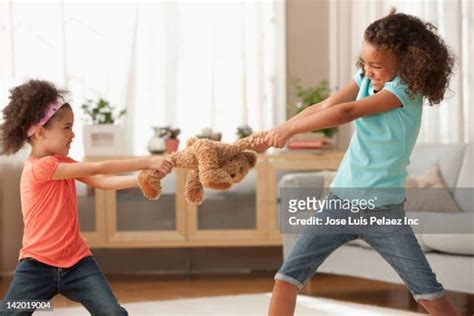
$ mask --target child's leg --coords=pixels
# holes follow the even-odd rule
[[[127,311],[119,304],[102,272],[93,257],[86,257],[71,268],[60,270],[60,283],[59,292],[70,299],[81,303],[93,315],[128,315]]]
[[[357,234],[336,234],[322,233],[318,227],[307,227],[299,237],[284,263],[275,276],[275,285],[272,294],[271,304],[269,310],[269,315],[278,315],[280,316],[293,315],[295,306],[297,293],[309,279],[313,276],[317,269],[330,254],[342,245],[357,238]]]
[[[437,280],[419,244],[411,227],[407,226],[403,226],[394,231],[394,228],[388,228],[378,227],[380,234],[364,234],[363,239],[367,241],[396,271],[405,283],[416,300],[432,315],[444,315],[446,316],[457,315],[452,306],[447,300],[443,287]],[[385,229],[386,233],[381,232]]]
[[[418,301],[427,311],[430,315],[435,316],[458,316],[459,314],[457,313],[452,305],[445,295],[441,297],[433,300],[420,300]]]
[[[276,280],[273,290],[268,314],[270,316],[280,316],[293,315],[294,313],[298,289],[295,285],[282,281]]]
[[[296,302],[297,293],[310,278],[314,275],[318,268],[331,253],[344,244],[358,237],[358,229],[345,226],[332,225],[322,226],[314,225],[316,226],[306,226],[303,230],[282,266],[275,276],[275,285],[272,293],[272,297],[268,314],[272,316],[276,315],[281,316],[293,315]],[[318,217],[325,223],[327,218],[336,219],[347,219],[347,212],[337,209],[325,208]],[[326,198],[330,201],[340,199],[336,196],[331,194]]]
[[[14,278],[4,298],[0,307],[0,315],[32,315],[33,311],[19,310],[15,310],[8,309],[8,302],[18,301],[22,302],[36,300],[50,300],[58,293],[57,282],[57,276],[55,268],[44,264],[33,259],[28,258],[20,261],[17,266]]]

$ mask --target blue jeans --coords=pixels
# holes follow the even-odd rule
[[[82,259],[76,264],[69,268],[59,268],[48,265],[31,258],[22,259],[18,264],[16,269],[14,278],[7,293],[3,299],[0,311],[0,315],[32,315],[33,311],[6,311],[6,302],[18,300],[50,300],[57,294],[61,294],[70,299],[80,303],[89,311],[91,315],[128,315],[127,311],[118,303],[108,283],[93,257],[89,256]]]
[[[445,294],[443,287],[437,280],[418,242],[412,229],[409,225],[355,225],[351,227],[346,226],[340,227],[328,227],[306,226],[279,271],[275,276],[276,280],[284,281],[294,285],[301,289],[306,282],[315,274],[317,269],[330,254],[345,243],[359,238],[366,241],[370,245],[391,265],[405,283],[415,300],[430,300],[438,298]],[[356,218],[396,219],[405,217],[405,213],[403,207],[405,203],[388,205],[373,209],[360,211]],[[347,211],[330,209],[324,209],[321,217],[342,218],[347,218]],[[339,199],[336,195],[330,194],[328,200]],[[357,258],[353,258],[354,269],[357,269]]]

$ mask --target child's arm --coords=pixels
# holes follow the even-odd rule
[[[52,177],[52,180],[84,178],[90,176],[94,176],[100,174],[113,174],[137,171],[148,168],[156,169],[164,173],[169,173],[168,169],[170,169],[174,166],[169,161],[162,157],[145,157],[141,158],[116,160],[112,160],[97,162],[60,163],[56,169]]]
[[[112,176],[111,176],[97,175],[76,179],[92,187],[97,188],[103,190],[118,190],[136,187],[138,186],[138,180],[137,175]]]
[[[134,175],[127,175],[111,176],[99,175],[89,176],[76,179],[92,187],[104,190],[118,190],[136,187],[138,187],[138,175],[136,174]],[[164,174],[162,175],[166,175],[172,171],[173,167],[172,163],[165,159],[163,159],[161,165],[161,166],[158,170]]]
[[[300,119],[329,108],[334,105],[346,102],[354,101],[356,99],[359,89],[355,81],[352,80],[351,82],[341,89],[335,93],[324,100],[316,104],[312,105],[308,107],[304,110],[291,118],[287,121],[292,121]]]
[[[388,91],[383,90],[373,95],[356,101],[348,102],[344,102],[328,108],[322,111],[294,120],[290,120],[275,128],[269,131],[266,137],[266,141],[268,145],[279,148],[283,147],[289,139],[296,134],[302,133],[314,130],[336,126],[344,124],[361,117],[371,115],[388,111],[399,107],[401,102],[395,95]]]
[[[356,99],[359,89],[359,88],[354,80],[351,80],[347,85],[326,99],[318,103],[308,107],[306,109],[289,119],[286,123],[292,123],[315,114],[316,113],[326,110],[333,106],[341,103],[353,101]],[[256,143],[253,145],[260,147],[262,152],[266,150],[270,146],[269,139],[273,136],[268,136],[263,139],[261,138],[257,138],[253,141]],[[270,131],[274,131],[274,129]]]

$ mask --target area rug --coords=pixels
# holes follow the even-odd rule
[[[270,293],[262,293],[260,294],[252,294],[228,296],[182,299],[163,301],[139,302],[122,304],[128,311],[130,315],[138,315],[193,316],[209,315],[214,316],[262,316],[266,315],[270,299]],[[359,304],[345,302],[322,298],[299,295],[298,298],[295,316],[339,316],[343,315],[358,316],[381,316],[390,315],[399,316],[422,315],[422,314]],[[65,316],[88,315],[88,312],[82,307],[75,307],[73,308],[58,308],[53,311],[37,313],[40,314],[46,313],[51,316]]]

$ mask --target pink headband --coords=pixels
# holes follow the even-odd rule
[[[33,135],[37,130],[46,124],[49,120],[65,103],[62,103],[58,101],[60,100],[56,100],[55,102],[49,104],[45,110],[43,117],[41,118],[39,122],[33,125],[28,129],[27,133],[27,137],[29,137]]]

